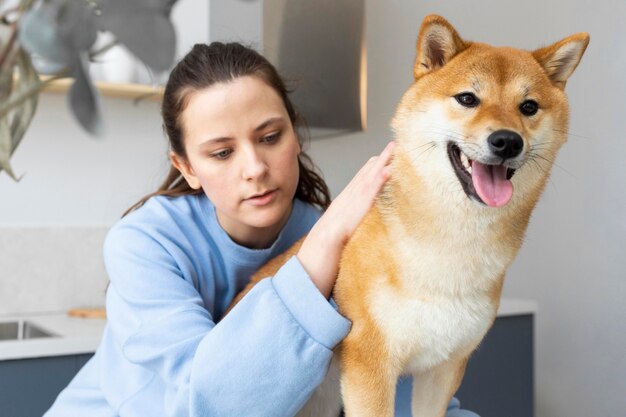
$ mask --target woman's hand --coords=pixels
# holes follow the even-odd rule
[[[300,262],[322,294],[329,299],[337,276],[341,254],[344,246],[373,204],[374,200],[384,184],[389,179],[391,172],[390,163],[396,143],[392,141],[385,148],[379,156],[373,157],[364,165],[350,182],[331,204],[306,237],[297,255]]]

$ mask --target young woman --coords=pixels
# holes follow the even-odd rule
[[[347,335],[351,324],[328,302],[336,277],[341,249],[370,206],[389,175],[389,164],[394,146],[391,142],[380,155],[369,160],[332,204],[324,181],[315,172],[298,135],[299,118],[274,67],[259,54],[238,44],[196,45],[172,71],[165,90],[162,107],[163,124],[170,141],[171,172],[159,190],[137,203],[109,232],[104,243],[104,260],[110,279],[106,301],[108,322],[98,351],[60,395],[46,416],[57,416],[294,416],[324,377],[335,346]],[[262,281],[225,317],[224,312],[255,270],[308,233],[300,250],[275,276]],[[448,416],[469,416],[454,403]]]

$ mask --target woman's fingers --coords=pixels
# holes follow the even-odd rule
[[[386,166],[391,162],[393,155],[395,149],[396,143],[395,141],[390,141],[386,146],[378,157],[376,157],[376,161],[380,169]]]
[[[395,147],[395,142],[390,142],[381,153],[379,156],[370,158],[335,200],[329,209],[335,211],[345,212],[345,216],[353,221],[342,222],[348,227],[346,231],[348,235],[343,237],[347,239],[370,208],[385,182],[389,179],[391,171],[390,165]]]
[[[377,187],[375,191],[375,196],[379,192],[383,184],[388,180],[391,173],[391,168],[390,164],[392,160],[394,150],[396,145],[394,141],[390,141],[378,157],[376,157],[373,163],[374,167],[373,167],[375,178],[379,181],[376,183]]]

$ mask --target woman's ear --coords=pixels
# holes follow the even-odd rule
[[[169,155],[170,160],[173,166],[183,175],[190,187],[197,190],[201,188],[200,182],[193,169],[189,163],[186,158],[180,156],[173,152],[170,152]]]

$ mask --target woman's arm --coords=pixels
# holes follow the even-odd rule
[[[130,369],[123,377],[128,382],[135,378],[133,365],[152,372],[165,388],[164,394],[153,401],[164,401],[166,415],[176,416],[237,415],[262,416],[295,414],[324,377],[332,356],[332,349],[348,332],[350,323],[335,311],[314,285],[296,258],[292,258],[273,278],[263,280],[217,325],[203,304],[193,284],[182,277],[175,261],[160,243],[135,229],[118,229],[109,235],[105,244],[105,259],[111,282],[107,296],[108,322],[115,342],[102,361],[100,373],[106,397],[120,399],[120,411],[133,408],[133,402],[146,401],[142,391],[128,392],[115,373]],[[116,361],[129,361],[129,365],[117,366]]]

